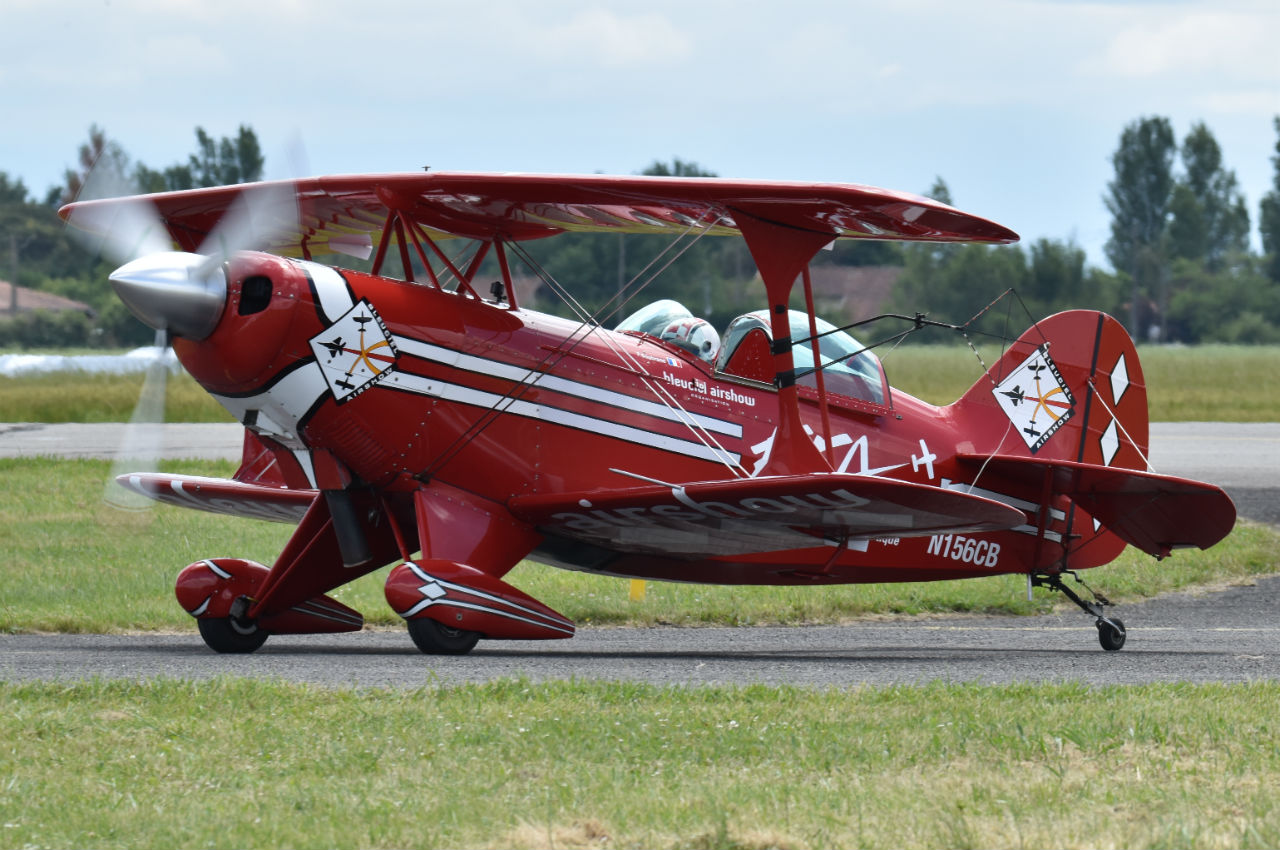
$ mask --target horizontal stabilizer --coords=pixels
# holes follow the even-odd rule
[[[987,498],[887,478],[826,473],[701,482],[679,486],[654,485],[617,489],[514,497],[509,504],[510,512],[545,532],[583,540],[611,549],[694,556],[713,556],[814,547],[824,541],[921,536],[939,533],[988,531],[1020,526],[1028,522],[1024,512]]]
[[[182,507],[233,516],[291,523],[299,522],[319,491],[290,489],[252,484],[225,479],[161,473],[129,473],[116,478],[120,485],[153,500]]]
[[[1125,542],[1157,557],[1163,557],[1176,548],[1208,548],[1223,539],[1235,526],[1236,510],[1229,496],[1216,486],[1188,479],[1133,470],[1060,460],[1038,460],[1031,457],[960,455],[959,459],[984,468],[983,475],[1017,481],[1031,487],[1048,487],[1053,494],[1067,496]]]

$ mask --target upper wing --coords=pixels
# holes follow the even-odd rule
[[[913,536],[962,531],[988,531],[1026,524],[1024,512],[989,499],[891,479],[841,474],[815,474],[703,482],[681,486],[652,485],[614,490],[513,497],[508,506],[513,514],[545,532],[583,540],[609,548],[690,557],[740,554],[816,547],[827,541]]]
[[[922,241],[1015,242],[1018,235],[1000,225],[919,196],[861,185],[694,178],[448,173],[420,173],[306,178],[267,184],[289,190],[277,194],[295,199],[275,212],[260,211],[272,225],[273,241],[261,248],[282,255],[347,253],[376,241],[393,212],[422,226],[435,238],[453,236],[486,239],[524,240],[570,231],[593,231],[678,234],[695,225],[717,235],[737,234],[736,215],[743,214],[793,228],[840,237]],[[235,200],[248,188],[248,184],[142,196],[156,208],[175,243],[183,250],[195,251]],[[74,203],[59,210],[62,217],[85,226],[112,221],[111,208],[141,200],[109,199]]]
[[[1192,480],[1122,468],[1055,460],[1043,460],[1014,456],[960,455],[960,460],[983,466],[985,474],[1024,482],[1031,487],[1044,487],[1046,476],[1052,493],[1066,495],[1079,504],[1104,526],[1126,542],[1154,556],[1163,557],[1176,548],[1209,548],[1230,533],[1236,522],[1236,510],[1230,497],[1216,486]]]

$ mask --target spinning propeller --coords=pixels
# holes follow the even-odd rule
[[[104,500],[118,507],[135,510],[152,505],[151,501],[120,486],[115,477],[126,472],[153,471],[158,463],[171,354],[168,345],[174,335],[200,341],[214,331],[225,307],[228,289],[224,263],[237,252],[264,247],[298,216],[294,194],[288,184],[248,184],[194,253],[175,250],[169,231],[156,206],[144,196],[75,207],[69,219],[90,249],[121,265],[108,277],[117,295],[140,321],[156,330],[156,355],[148,367],[144,384],[104,491]],[[82,199],[106,199],[128,194],[130,187],[103,177],[95,169],[87,177]]]

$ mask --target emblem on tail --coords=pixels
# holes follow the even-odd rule
[[[1047,344],[1042,344],[1004,379],[997,384],[992,391],[997,402],[1017,430],[1032,453],[1036,453],[1075,413],[1075,400],[1049,353]]]

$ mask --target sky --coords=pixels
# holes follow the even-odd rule
[[[1257,204],[1272,185],[1280,99],[1280,3],[1272,0],[1132,0],[1123,3],[1056,0],[914,0],[910,3],[722,0],[666,2],[362,0],[5,0],[0,8],[0,168],[40,197],[71,167],[92,123],[100,126],[135,160],[157,169],[184,160],[195,148],[194,127],[225,137],[247,123],[262,142],[269,177],[420,170],[632,174],[656,160],[684,159],[727,177],[870,184],[918,193],[945,179],[956,206],[1011,227],[1028,243],[1040,238],[1075,241],[1103,268],[1110,220],[1102,199],[1114,172],[1110,161],[1125,126],[1147,115],[1168,117],[1180,142],[1195,122],[1204,122],[1217,138],[1245,196],[1256,232]]]

